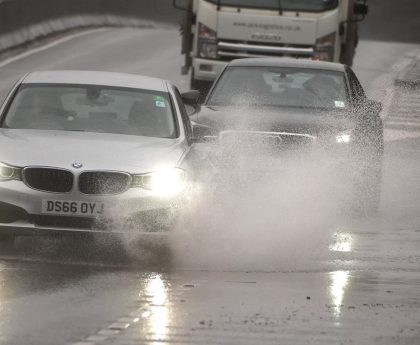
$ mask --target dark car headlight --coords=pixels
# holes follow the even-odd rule
[[[16,167],[5,164],[0,162],[0,181],[17,180],[21,180],[21,168]]]
[[[142,175],[133,175],[132,182],[132,187],[138,187],[153,191],[157,193],[162,196],[174,196],[178,194],[184,190],[186,182],[186,175],[185,171],[179,168],[168,168],[164,169],[161,169],[151,173]]]

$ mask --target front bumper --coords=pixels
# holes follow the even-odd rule
[[[139,188],[132,188],[123,193],[115,195],[87,195],[76,191],[69,193],[52,193],[35,190],[30,188],[20,181],[5,181],[0,183],[0,233],[20,235],[29,235],[62,232],[88,232],[97,233],[101,232],[116,233],[130,233],[154,235],[163,235],[176,215],[176,211],[185,194],[180,194],[174,197],[162,197],[151,191]],[[44,200],[73,201],[92,203],[103,203],[105,207],[102,214],[96,217],[88,216],[75,216],[70,213],[65,215],[46,213],[42,206]]]
[[[212,60],[208,60],[204,59],[194,58],[193,63],[194,73],[194,77],[196,80],[205,81],[211,82],[215,80],[223,70],[227,64],[227,61]]]

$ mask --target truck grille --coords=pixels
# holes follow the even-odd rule
[[[312,46],[302,45],[297,46],[295,45],[292,46],[284,44],[275,44],[256,42],[226,41],[218,41],[218,54],[221,59],[228,61],[238,58],[261,57],[281,57],[285,56],[290,57],[297,57],[310,58],[314,55],[314,50]]]
[[[91,195],[110,194],[117,194],[125,192],[129,187],[131,180],[131,178],[129,174],[121,172],[83,172],[79,177],[79,183],[78,183],[80,192]]]
[[[23,174],[25,183],[31,188],[47,192],[60,193],[67,193],[71,191],[73,187],[74,175],[69,171],[60,169],[52,168],[48,168],[30,167],[24,169]]]

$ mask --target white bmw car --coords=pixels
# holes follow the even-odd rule
[[[163,229],[158,225],[172,210],[185,192],[189,154],[193,139],[192,129],[184,103],[194,103],[200,95],[194,91],[181,95],[175,86],[163,80],[128,74],[81,71],[45,71],[31,73],[22,78],[11,91],[0,110],[0,234],[11,235],[33,234],[51,231],[119,231],[158,232]]]

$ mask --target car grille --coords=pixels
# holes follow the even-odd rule
[[[269,153],[292,151],[305,151],[312,148],[314,137],[309,135],[289,133],[279,132],[242,131],[225,131],[220,134],[221,143],[228,148],[233,148],[237,151],[247,153],[251,153],[255,151],[255,153],[260,154],[264,152]]]
[[[282,141],[281,144],[283,150],[303,151],[308,149],[312,149],[314,141],[313,137],[307,136],[302,136],[288,135],[286,136],[281,136]]]
[[[83,172],[79,177],[79,189],[82,193],[91,195],[110,194],[117,194],[125,192],[129,187],[131,180],[130,174],[119,172]]]
[[[73,187],[74,175],[69,171],[60,169],[50,168],[33,168],[29,167],[24,169],[24,180],[29,187],[39,190],[48,192],[61,193],[66,193],[71,191]]]

